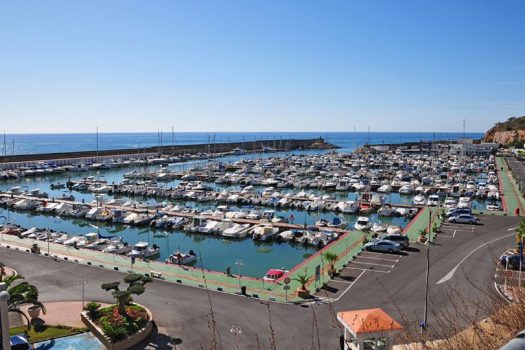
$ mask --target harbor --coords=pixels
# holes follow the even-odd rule
[[[256,153],[243,152],[225,154],[219,159],[171,159],[167,157],[165,162],[150,160],[118,166],[109,162],[77,164],[76,171],[47,172],[45,167],[29,174],[20,172],[24,165],[11,171],[18,171],[18,177],[4,179],[0,184],[0,206],[7,225],[19,225],[18,238],[27,230],[41,232],[39,238],[33,235],[33,242],[61,244],[68,239],[93,234],[93,240],[86,244],[99,246],[102,253],[109,246],[126,243],[121,259],[129,259],[130,252],[138,244],[155,253],[148,257],[136,255],[150,262],[171,260],[174,255],[195,252],[191,262],[194,267],[223,273],[241,260],[245,276],[261,278],[271,269],[292,270],[306,260],[345,237],[350,237],[354,243],[367,237],[404,233],[413,241],[418,239],[415,221],[421,221],[426,207],[455,208],[470,208],[478,212],[502,213],[501,191],[494,157],[476,157],[472,159],[452,154],[443,149],[442,153],[389,151],[382,152],[361,150],[350,153],[316,150]]]

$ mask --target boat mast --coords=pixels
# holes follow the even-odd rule
[[[174,150],[175,146],[174,133],[174,128],[172,125],[172,156],[174,156],[175,152],[175,148]]]
[[[99,140],[98,127],[96,127],[96,160],[98,163],[99,151]]]

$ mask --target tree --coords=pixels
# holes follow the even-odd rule
[[[145,284],[152,282],[152,278],[150,277],[135,273],[132,273],[125,276],[124,280],[129,286],[124,290],[120,290],[119,286],[120,282],[115,282],[105,283],[101,285],[101,288],[107,291],[113,290],[112,295],[115,299],[118,307],[119,314],[126,317],[126,306],[130,304],[132,300],[132,295],[142,295],[145,291]]]
[[[516,229],[516,246],[519,251],[519,247],[520,243],[523,239],[524,236],[525,238],[525,218],[523,218]]]
[[[301,289],[305,290],[306,288],[306,284],[308,283],[309,279],[306,270],[304,274],[299,274],[293,279],[296,281],[301,284]]]
[[[18,313],[24,317],[28,323],[28,327],[31,327],[29,317],[19,308],[23,305],[28,305],[39,307],[45,315],[46,311],[45,306],[38,300],[39,294],[37,287],[34,286],[25,281],[23,276],[17,275],[6,277],[3,281],[6,285],[9,294],[8,307],[8,312]]]
[[[327,252],[323,254],[325,258],[330,266],[330,273],[332,276],[335,272],[335,265],[338,259],[338,255],[334,253],[330,252]]]

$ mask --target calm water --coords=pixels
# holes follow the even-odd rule
[[[283,268],[290,269],[315,252],[315,248],[291,245],[287,243],[257,243],[250,239],[240,240],[228,240],[217,237],[179,232],[172,232],[166,237],[154,229],[129,227],[120,225],[101,226],[101,233],[106,235],[117,234],[131,244],[141,241],[147,241],[161,247],[161,259],[165,259],[169,254],[178,249],[182,251],[195,250],[203,259],[203,264],[206,269],[223,271],[228,267],[234,267],[237,260],[243,260],[243,274],[261,278],[269,268]],[[80,135],[7,135],[19,141],[19,153],[51,152],[94,149],[92,145],[95,135],[91,134]],[[259,133],[255,134],[217,133],[215,142],[244,140],[281,137],[308,138],[328,135],[328,140],[342,147],[344,151],[350,151],[368,141],[368,133],[331,133],[322,135],[311,133]],[[10,214],[12,221],[25,227],[46,227],[72,234],[84,234],[95,231],[87,221],[24,213],[1,210],[0,215]],[[100,149],[129,148],[134,144],[155,145],[157,134],[153,133],[141,134],[100,134]],[[41,177],[28,177],[21,180],[0,182],[0,190],[7,190],[14,186],[21,186],[25,189],[38,188],[49,193],[50,197],[59,197],[68,190],[50,190],[50,184],[68,180],[62,175],[49,175]],[[370,143],[413,141],[433,138],[434,134],[398,133],[371,133]],[[330,220],[337,214],[318,212],[311,213],[295,210],[276,210],[277,214],[286,217],[293,213],[295,217],[295,223],[312,225],[321,218]],[[144,167],[136,168],[129,167],[108,170],[101,172],[72,173],[68,175],[74,180],[87,176],[96,176],[103,177],[109,182],[121,182],[125,173],[134,170],[144,170]],[[176,143],[202,143],[207,141],[207,133],[189,133],[176,135]],[[286,154],[255,154],[220,158],[224,162],[231,162],[244,158],[253,158],[281,156]],[[388,202],[410,204],[413,197],[392,193],[387,198]],[[372,215],[371,221],[389,223],[405,226],[408,222],[401,218],[382,218]],[[185,201],[184,205],[202,210],[215,206],[215,203],[205,203]],[[342,200],[355,200],[358,194],[352,193],[331,192],[333,196]],[[170,169],[186,169],[208,161],[200,161],[170,165]],[[77,201],[84,200],[88,202],[94,199],[93,194],[72,192]],[[462,136],[462,134],[436,134],[436,139],[450,139]],[[356,222],[357,216],[340,214],[351,225]],[[132,199],[153,203],[155,199],[139,198]],[[168,182],[166,186],[175,186],[179,181]],[[282,192],[299,191],[291,189],[283,189]],[[152,166],[148,170],[156,170],[159,166]],[[307,153],[319,153],[323,151],[307,151]],[[475,134],[470,137],[480,137],[482,134]],[[482,208],[485,203],[476,203]],[[318,191],[306,192],[323,193]]]
[[[323,137],[347,151],[352,150],[367,143],[377,144],[384,143],[412,142],[424,140],[453,140],[463,137],[463,133],[415,133],[393,132],[340,132],[336,133],[308,132],[234,133],[207,133],[203,132],[187,133],[173,133],[167,131],[162,134],[162,145],[172,144],[172,140],[176,144],[203,144],[217,142],[236,142],[285,138],[298,139],[306,139],[318,137]],[[5,145],[0,135],[0,155],[6,154],[25,154],[96,150],[97,140],[95,133],[87,133],[83,134],[7,134]],[[158,133],[99,133],[98,144],[100,150],[132,148],[137,148],[160,145],[160,138]],[[467,133],[465,137],[480,138],[484,135],[479,133]]]

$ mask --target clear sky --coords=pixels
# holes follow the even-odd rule
[[[16,1],[0,0],[0,129],[9,133],[38,132],[93,132],[97,125],[102,131],[144,131],[169,130],[173,124],[177,131],[353,131],[365,131],[368,126],[374,131],[461,131],[463,118],[468,132],[484,131],[497,121],[525,114],[525,0],[353,0],[331,1],[242,0],[152,1],[112,0]]]

